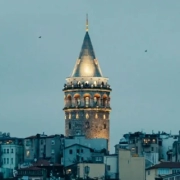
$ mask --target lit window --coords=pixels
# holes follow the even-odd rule
[[[79,118],[79,114],[77,112],[76,117],[77,120]]]
[[[86,119],[90,118],[89,117],[89,114],[87,112],[86,114]]]
[[[30,151],[28,150],[27,149],[26,154],[27,157],[30,156]]]
[[[104,119],[106,119],[106,115],[104,113],[103,118]]]
[[[88,106],[89,106],[89,102],[90,98],[89,97],[85,97],[85,105]]]
[[[98,114],[96,112],[95,116],[96,120],[98,118]]]
[[[69,113],[69,119],[71,119],[71,113]]]

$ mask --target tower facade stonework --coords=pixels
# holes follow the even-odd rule
[[[110,103],[110,95],[111,89],[108,83],[108,78],[103,77],[98,61],[95,55],[89,34],[87,29],[84,39],[80,53],[79,57],[77,60],[71,76],[66,79],[66,84],[64,84],[64,102],[65,122],[65,132],[66,136],[84,135],[88,138],[104,138],[109,140],[110,126],[110,110],[111,112]]]

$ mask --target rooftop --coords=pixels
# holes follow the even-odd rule
[[[151,167],[147,168],[147,170],[153,169],[164,168],[180,168],[180,162],[162,162],[160,163],[155,165]]]

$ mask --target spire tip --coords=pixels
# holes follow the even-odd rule
[[[88,24],[88,14],[86,14],[86,31],[87,33],[89,29]]]

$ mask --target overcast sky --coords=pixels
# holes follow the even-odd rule
[[[115,0],[111,1],[105,0],[75,0],[67,1],[53,0],[18,0],[14,1],[6,0],[0,2],[0,131],[6,132],[10,132],[12,136],[24,137],[38,133],[54,134],[57,133],[64,134],[64,118],[63,105],[64,105],[62,88],[65,82],[65,78],[69,76],[73,69],[75,63],[80,51],[85,32],[85,23],[86,13],[88,13],[89,19],[89,32],[96,55],[98,59],[104,76],[109,77],[109,82],[113,90],[111,94],[111,104],[112,110],[110,118],[111,124],[111,149],[117,143],[124,133],[139,131],[152,132],[165,131],[177,134],[180,128],[180,83],[179,79],[180,75],[180,0],[165,0],[161,1],[153,0],[150,1],[146,0]],[[37,38],[42,35],[41,39]]]

